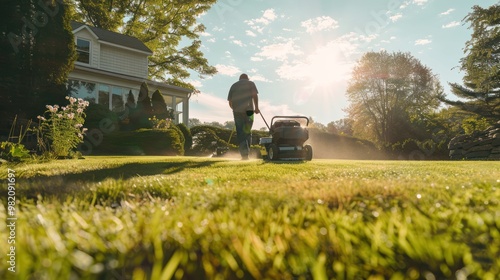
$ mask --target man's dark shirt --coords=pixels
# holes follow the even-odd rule
[[[227,100],[232,102],[232,107],[234,112],[240,112],[253,111],[254,109],[252,94],[254,92],[258,94],[257,88],[253,82],[246,79],[241,79],[232,85],[229,91]]]

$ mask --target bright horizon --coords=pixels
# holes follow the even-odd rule
[[[345,93],[352,68],[363,54],[369,51],[408,52],[437,75],[448,97],[453,98],[449,91],[449,82],[461,83],[463,75],[458,69],[466,41],[470,39],[471,30],[462,21],[472,10],[473,3],[466,1],[424,0],[398,0],[376,1],[356,0],[347,2],[323,0],[308,1],[305,7],[303,1],[277,0],[273,1],[255,0],[251,1],[235,0],[221,0],[197,20],[206,26],[206,32],[201,36],[203,52],[209,63],[218,69],[218,74],[201,80],[195,72],[191,81],[201,93],[190,98],[190,118],[195,118],[203,122],[221,122],[232,121],[232,114],[226,100],[229,88],[238,78],[241,73],[247,73],[258,89],[261,112],[268,122],[275,115],[303,115],[325,125],[345,117],[344,109],[349,105]],[[257,116],[254,129],[265,127],[261,117]],[[479,6],[489,7],[498,1],[484,0]]]

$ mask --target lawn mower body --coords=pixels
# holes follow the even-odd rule
[[[262,137],[259,142],[263,159],[271,160],[312,160],[312,146],[303,144],[308,140],[309,136],[307,127],[309,123],[309,118],[302,116],[276,116],[272,118],[270,128],[270,137]],[[302,126],[299,120],[305,120],[305,126]]]

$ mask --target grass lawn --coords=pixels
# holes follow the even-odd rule
[[[500,273],[500,161],[376,161],[314,160],[310,162],[271,163],[260,160],[241,161],[225,159],[180,157],[88,157],[83,160],[68,160],[0,166],[1,192],[0,218],[6,222],[0,223],[0,253],[3,257],[0,266],[0,279],[310,279],[496,279]],[[9,213],[9,196],[8,177],[15,179],[15,211]]]

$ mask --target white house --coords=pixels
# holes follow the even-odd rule
[[[154,54],[147,46],[137,38],[75,22],[71,22],[78,57],[73,70],[69,75],[69,83],[74,87],[73,95],[96,103],[107,105],[112,111],[123,111],[129,92],[133,93],[137,102],[141,83],[146,82],[148,86],[150,96],[156,90],[160,91],[169,107],[173,108],[176,116],[175,123],[181,123],[188,124],[189,114],[189,100],[192,90],[159,82],[148,80],[148,56]]]

